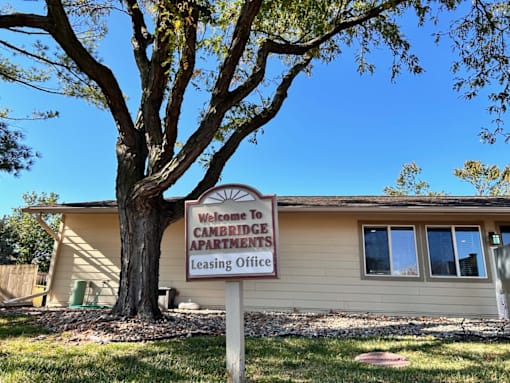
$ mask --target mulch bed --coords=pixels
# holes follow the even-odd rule
[[[339,337],[426,336],[442,339],[476,340],[487,341],[503,341],[510,340],[510,322],[491,319],[421,317],[405,317],[335,312],[325,313],[255,312],[245,312],[245,335],[252,337],[269,337],[296,336],[320,338]],[[158,321],[145,321],[112,315],[109,310],[30,308],[0,308],[0,316],[18,313],[33,315],[35,323],[56,334],[67,334],[61,338],[71,342],[92,341],[101,343],[150,341],[201,335],[220,336],[225,335],[225,311],[201,310],[170,310]]]

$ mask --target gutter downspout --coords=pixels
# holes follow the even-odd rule
[[[57,233],[46,223],[42,217],[42,213],[37,213],[35,218],[42,228],[56,241],[60,240],[59,239],[59,237]]]
[[[47,295],[51,290],[54,270],[61,241],[58,234],[46,223],[42,217],[42,213],[37,213],[35,218],[40,225],[55,241],[55,242],[51,257],[47,283],[46,289],[44,291],[26,296],[19,297],[10,299],[0,302],[0,306],[4,305],[8,305],[19,302]],[[61,224],[62,227],[62,221]]]

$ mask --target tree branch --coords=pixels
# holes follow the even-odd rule
[[[222,147],[213,156],[207,171],[202,180],[198,183],[196,187],[185,199],[196,199],[204,192],[215,185],[218,181],[226,163],[230,159],[244,139],[274,118],[281,108],[287,96],[287,92],[297,75],[303,71],[310,63],[312,59],[312,55],[307,55],[298,63],[293,66],[283,78],[276,90],[273,98],[271,104],[257,115],[237,128],[231,135]]]
[[[75,72],[71,66],[55,61],[51,60],[46,57],[39,55],[33,53],[21,48],[15,46],[0,39],[0,44],[8,48],[23,55],[31,58],[35,60],[56,68],[61,68],[65,70],[71,74],[76,80],[82,83],[86,83],[83,78],[82,78]],[[64,92],[53,90],[35,85],[32,83],[26,82],[18,78],[14,79],[8,76],[5,76],[15,82],[23,83],[22,84],[44,92],[62,95],[66,95]]]
[[[173,185],[196,160],[214,137],[226,112],[233,105],[225,99],[228,94],[228,90],[237,66],[248,42],[253,21],[261,6],[262,0],[246,0],[243,4],[234,31],[230,47],[219,73],[218,78],[214,87],[208,109],[199,127],[189,138],[179,153],[168,162],[157,172],[139,182],[133,191],[133,198],[143,195],[153,196]]]
[[[106,97],[115,119],[121,136],[127,140],[134,144],[133,125],[119,87],[110,70],[97,62],[82,45],[77,38],[72,28],[66,15],[61,2],[57,0],[46,0],[48,12],[46,16],[31,14],[14,13],[7,15],[0,15],[0,28],[7,29],[19,27],[22,28],[31,28],[43,30],[49,33],[73,60],[84,73],[99,85]]]
[[[119,140],[132,148],[138,144],[138,136],[134,128],[134,125],[126,105],[122,92],[116,79],[109,68],[99,63],[85,48],[80,42],[76,36],[71,26],[60,0],[46,0],[49,22],[46,29],[67,54],[76,64],[82,72],[86,74],[90,79],[97,83],[104,94],[117,126],[119,133]]]
[[[0,40],[0,45],[2,45],[6,47],[7,48],[26,56],[42,62],[49,65],[54,66],[59,66],[68,70],[70,70],[71,69],[67,66],[61,63],[56,62],[48,59],[48,58],[35,54],[26,50],[13,45],[3,40]]]
[[[12,14],[4,15],[0,15],[0,28],[4,29],[8,29],[18,27],[22,27],[38,29],[48,31],[50,22],[48,16],[44,16],[33,14],[14,13]]]
[[[330,39],[342,31],[361,24],[368,20],[375,18],[387,11],[396,8],[397,6],[406,2],[406,0],[390,0],[376,6],[361,14],[351,17],[332,26],[330,30],[322,35],[308,41],[308,42],[299,44],[287,43],[281,43],[274,41],[270,41],[270,45],[269,49],[271,53],[282,54],[302,55],[311,50],[317,48],[322,44]]]
[[[192,7],[188,20],[184,22],[184,36],[185,40],[177,74],[173,86],[169,95],[169,100],[166,107],[165,120],[165,135],[166,139],[164,153],[161,159],[163,162],[172,158],[174,153],[174,147],[177,139],[178,121],[180,114],[185,92],[194,72],[196,58],[197,26],[199,14],[199,10],[196,5]]]
[[[218,79],[212,92],[212,97],[207,111],[199,127],[190,137],[184,146],[177,155],[156,173],[138,183],[133,192],[135,196],[146,195],[153,195],[172,186],[200,155],[214,136],[220,126],[226,111],[250,93],[260,82],[264,78],[265,67],[269,53],[284,53],[296,55],[304,55],[341,31],[367,19],[378,15],[393,6],[406,0],[392,0],[361,15],[338,24],[325,34],[304,44],[283,44],[268,40],[259,52],[258,59],[258,67],[246,83],[229,94],[228,90],[237,66],[249,39],[251,25],[260,7],[260,1],[252,0],[244,3],[237,21],[229,51],[219,73]]]
[[[4,72],[0,69],[0,77],[2,77],[14,83],[18,83],[28,87],[45,93],[59,95],[65,95],[65,94],[59,91],[39,86],[36,85],[28,81],[25,81],[18,77],[14,77]]]
[[[377,17],[386,11],[406,1],[404,0],[390,0],[361,14],[336,23],[327,32],[304,43],[280,42],[270,39],[265,40],[258,51],[254,70],[246,81],[228,94],[228,98],[230,105],[235,105],[251,93],[260,83],[264,78],[269,54],[287,54],[299,56],[311,51],[341,32],[352,27],[360,24],[370,19]]]
[[[251,27],[263,1],[259,0],[246,0],[243,4],[234,31],[230,47],[228,51],[224,62],[219,72],[218,78],[213,91],[213,96],[225,96],[229,88],[237,66],[243,54],[251,32]]]
[[[149,63],[146,53],[146,49],[152,41],[152,36],[148,33],[143,14],[137,1],[135,0],[126,0],[127,7],[129,16],[131,17],[131,21],[133,33],[131,41],[133,47],[134,55],[140,74],[141,74],[142,88],[147,84]]]
[[[162,28],[163,20],[160,16],[164,13],[161,10],[158,14],[156,38],[152,48],[152,57],[151,57],[147,84],[144,87],[145,91],[142,100],[142,112],[147,144],[149,151],[148,174],[150,175],[157,171],[161,161],[163,142],[163,135],[160,114],[164,96],[169,80],[170,59],[173,54],[170,42],[168,40],[167,31]]]
[[[191,192],[186,197],[164,202],[163,207],[165,219],[161,222],[165,226],[174,222],[184,215],[185,200],[196,199],[207,190],[214,186],[218,181],[222,171],[226,163],[236,151],[242,141],[248,136],[274,118],[281,108],[287,96],[287,92],[296,76],[306,68],[312,60],[312,56],[307,56],[300,62],[294,65],[283,78],[276,90],[271,104],[256,116],[240,126],[233,133],[218,152],[214,154],[209,167],[203,178]]]

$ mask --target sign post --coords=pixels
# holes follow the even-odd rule
[[[278,239],[276,201],[275,196],[263,196],[257,190],[244,185],[230,184],[209,189],[195,201],[186,201],[185,223],[186,227],[186,281],[220,279],[225,281],[225,288],[227,368],[228,382],[241,383],[245,381],[244,320],[243,279],[278,278],[278,266],[277,257]]]
[[[226,325],[226,361],[228,382],[237,383],[243,383],[245,380],[245,361],[244,328],[243,290],[243,284],[242,280],[237,280],[233,281],[226,281],[225,286]]]

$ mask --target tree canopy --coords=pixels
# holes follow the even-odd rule
[[[0,220],[0,264],[10,264],[15,262],[15,235],[11,227],[8,226],[6,217],[2,217]]]
[[[499,195],[510,195],[510,164],[502,168],[496,165],[483,164],[480,160],[468,160],[464,162],[463,167],[454,169],[453,175],[473,186],[476,194],[481,196],[486,195],[496,196]],[[417,165],[415,161],[403,164],[402,169],[395,186],[386,186],[383,190],[386,195],[400,196],[415,195],[439,196],[447,194],[443,191],[439,192],[430,191],[429,183],[418,178],[423,169]]]
[[[4,257],[8,257],[10,262],[21,264],[29,264],[33,263],[38,264],[40,271],[48,271],[51,256],[54,244],[54,238],[44,230],[34,216],[22,213],[22,206],[13,210],[12,214],[2,219],[3,229],[0,233],[6,244]],[[54,193],[39,193],[32,192],[23,194],[23,199],[25,206],[44,205],[57,204],[59,196]],[[57,232],[60,221],[60,215],[43,214],[41,218],[44,220],[53,231]],[[6,253],[10,250],[10,254]]]
[[[376,69],[370,58],[371,51],[385,49],[393,56],[391,71],[393,79],[403,71],[419,74],[423,69],[401,27],[413,14],[417,24],[435,23],[444,12],[450,12],[453,21],[445,31],[438,30],[436,39],[450,38],[458,57],[451,67],[456,77],[455,87],[469,99],[491,84],[489,96],[490,110],[494,115],[495,129],[483,131],[487,140],[502,132],[502,117],[508,105],[509,69],[507,40],[509,31],[509,3],[505,0],[475,0],[471,2],[456,0],[373,0],[369,1],[299,0],[266,1],[258,0],[46,0],[24,4],[24,12],[5,6],[0,9],[0,28],[4,32],[0,38],[0,79],[45,91],[81,98],[111,112],[118,133],[116,190],[122,247],[119,297],[114,310],[125,315],[158,316],[157,291],[160,244],[164,229],[183,216],[185,199],[194,199],[216,184],[225,165],[245,138],[256,139],[257,132],[279,112],[294,80],[301,73],[311,73],[315,62],[332,60],[349,48],[356,52],[354,58],[360,73],[372,72]],[[130,23],[131,54],[137,70],[131,77],[139,82],[140,94],[125,95],[116,75],[100,57],[100,40],[117,23]],[[162,196],[200,159],[207,165],[201,178],[182,199],[166,200]],[[204,101],[195,126],[181,122],[184,99],[192,92],[198,92]],[[127,95],[140,101],[133,111],[129,109]]]
[[[422,171],[422,168],[417,165],[415,161],[403,164],[401,172],[396,180],[396,186],[388,186],[384,187],[383,191],[385,195],[396,196],[405,196],[409,195],[426,196],[436,196],[445,195],[445,191],[437,192],[431,190],[429,183],[418,178]]]
[[[463,168],[458,168],[454,169],[454,175],[459,178],[471,184],[475,188],[477,195],[510,195],[510,165],[506,165],[505,167],[500,169],[497,165],[491,165],[485,164],[478,160],[468,160],[464,162]]]
[[[37,157],[37,153],[33,152],[33,150],[21,142],[24,137],[21,131],[9,129],[7,124],[1,121],[0,122],[0,171],[11,173],[18,176],[22,170],[29,170],[33,163],[34,158]]]

